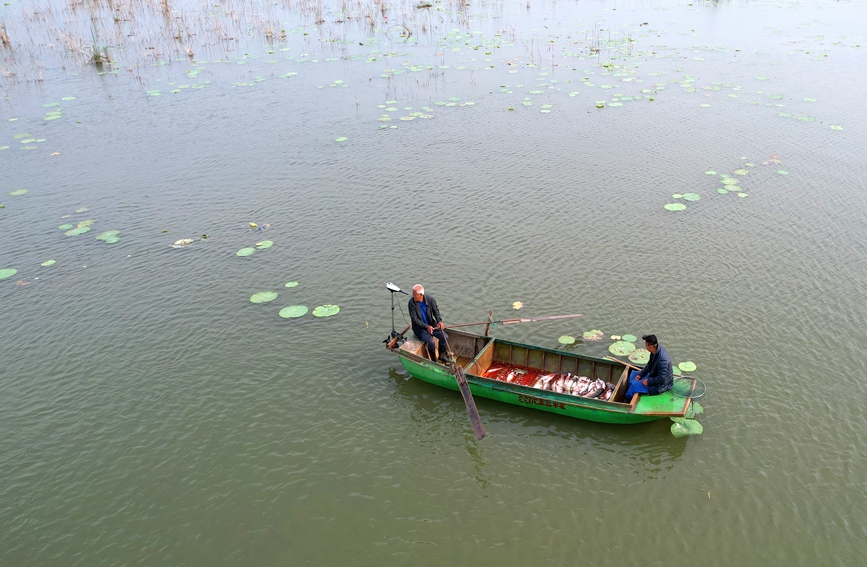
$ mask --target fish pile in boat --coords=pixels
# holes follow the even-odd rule
[[[615,384],[605,382],[600,379],[592,380],[585,376],[575,376],[570,373],[564,375],[560,374],[549,374],[539,377],[532,386],[535,388],[587,398],[594,398],[606,401],[610,399],[613,394]]]

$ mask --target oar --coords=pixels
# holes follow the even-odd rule
[[[628,367],[635,370],[641,370],[641,368],[627,363],[623,361],[613,357],[605,355],[604,358],[610,360],[615,361]]]
[[[456,380],[465,403],[470,421],[477,440],[482,439],[487,435],[481,422],[480,417],[462,367],[458,365],[455,358],[450,361],[450,369]],[[445,345],[447,352],[452,352],[446,338]],[[445,333],[442,334],[445,338]]]
[[[504,324],[502,325],[518,323],[535,322],[570,318],[581,317],[583,314],[572,314],[568,315],[562,315],[548,316],[529,318],[518,318],[494,321],[489,321],[452,325],[447,325],[446,328],[455,328],[473,326],[495,324]]]

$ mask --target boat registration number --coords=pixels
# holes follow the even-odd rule
[[[518,398],[520,402],[556,408],[565,409],[565,403],[553,401],[525,395],[519,393]]]

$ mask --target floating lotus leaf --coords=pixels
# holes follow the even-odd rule
[[[346,137],[339,137],[334,140],[337,142],[343,142],[348,140],[348,138]]]
[[[6,269],[0,269],[0,280],[10,277],[16,274],[18,269],[14,269],[8,268]]]
[[[577,340],[573,337],[568,335],[564,335],[558,338],[559,343],[566,345],[574,344]]]
[[[738,197],[745,198],[749,197],[748,196],[748,194],[743,192],[739,192],[741,193],[737,193]]]
[[[277,298],[278,292],[268,291],[256,293],[250,297],[250,301],[254,303],[263,303],[272,301]]]
[[[734,170],[734,173],[738,175],[744,176],[749,174],[749,171],[745,169],[736,169],[738,170]]]
[[[690,201],[692,202],[700,200],[700,195],[693,193],[684,193],[683,196],[684,200]]]
[[[838,125],[832,125],[829,127],[833,130],[843,130],[843,127]]]
[[[696,366],[693,362],[689,361],[685,361],[687,362],[682,362],[678,364],[678,367],[681,371],[686,372],[691,372],[696,370]]]
[[[673,372],[674,376],[680,376],[682,373],[680,369],[676,366],[673,367]]]
[[[249,256],[255,252],[255,248],[242,248],[242,249],[237,252],[236,251],[236,256],[243,257]]]
[[[634,342],[637,340],[637,336],[630,334],[626,334],[622,336],[622,341]]]
[[[718,172],[711,170],[709,170],[705,172],[705,174],[710,175],[716,175],[717,173]]]
[[[21,189],[22,190],[17,190],[9,193],[10,196],[18,196],[26,194],[30,191],[29,190]]]
[[[730,192],[726,189],[722,188],[718,188],[717,191],[720,194],[727,194]]]
[[[679,418],[671,418],[674,422],[671,427],[671,432],[674,437],[682,437],[692,435],[701,435],[703,432],[703,427],[700,422],[693,419]]]
[[[604,332],[600,330],[591,330],[583,333],[583,339],[589,341],[596,341],[602,339],[604,335]]]
[[[295,281],[293,281],[285,284],[285,287],[290,288],[291,288],[295,287],[299,285],[299,282]]]
[[[78,228],[88,227],[92,225],[95,221],[91,219],[87,219],[89,220],[80,221],[77,225]]]
[[[683,194],[675,193],[677,194],[672,194],[672,198],[676,199],[680,199],[683,198]]]
[[[256,248],[260,250],[267,249],[274,245],[273,241],[268,240],[256,243]]]
[[[109,244],[113,244],[119,242],[119,238],[117,237],[109,237],[104,240],[105,243]]]
[[[279,316],[283,318],[295,318],[300,317],[307,313],[309,309],[305,306],[299,305],[294,305],[283,308],[279,313]]]
[[[703,413],[704,411],[703,407],[696,401],[693,401],[690,406],[686,413],[685,417],[688,419],[694,419],[696,415]]]
[[[610,337],[611,339],[616,341],[617,340],[621,340],[621,336],[617,335],[611,335]]]
[[[679,203],[669,203],[671,204],[666,204],[664,208],[671,211],[678,211],[686,209],[686,205]]]
[[[55,264],[56,262],[55,260],[51,259],[52,260],[48,260],[40,264],[41,266],[46,267],[50,266]]]
[[[645,349],[636,349],[628,355],[629,360],[634,363],[642,365],[646,364],[649,360],[650,356],[650,352]]]
[[[89,226],[79,227],[69,230],[65,232],[65,236],[76,236],[87,232],[91,230]]]
[[[107,240],[105,239],[116,237],[121,232],[117,230],[110,230],[101,233],[97,236],[96,237],[97,240]]]
[[[71,224],[65,224],[58,227],[61,230],[68,230],[73,228],[73,225]]]
[[[313,311],[313,315],[317,317],[327,317],[332,316],[338,313],[340,309],[338,305],[323,305],[316,307]]]
[[[788,171],[782,170],[778,170],[777,173],[781,175],[788,175],[789,173]]]
[[[617,356],[627,356],[632,352],[636,350],[636,346],[632,342],[624,341],[618,341],[609,346],[609,351],[613,354]]]
[[[721,180],[721,182],[725,185],[735,185],[739,184],[739,180],[735,178],[730,177],[726,177]]]
[[[523,307],[523,303],[519,301],[517,301],[512,304],[513,309],[520,309]]]

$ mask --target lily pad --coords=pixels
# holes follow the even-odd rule
[[[666,204],[664,208],[671,211],[678,211],[686,209],[686,205],[685,205],[681,203],[669,203],[671,204]]]
[[[636,350],[636,346],[631,342],[621,340],[621,341],[616,342],[609,346],[609,351],[613,354],[617,356],[627,356],[632,352]]]
[[[279,316],[283,318],[295,318],[300,317],[307,313],[309,309],[305,306],[299,305],[294,305],[283,308],[279,313]]]
[[[674,437],[682,437],[692,435],[701,435],[703,432],[703,427],[700,422],[693,419],[679,418],[671,418],[674,422],[671,427],[671,432]]]
[[[260,250],[267,249],[274,245],[273,241],[267,240],[256,243],[256,248]]]
[[[685,361],[687,362],[682,362],[678,364],[678,367],[681,371],[686,372],[690,372],[695,371],[697,367],[694,363],[690,361]]]
[[[573,344],[577,341],[574,337],[567,335],[563,335],[558,338],[558,342],[561,344],[568,345]]]
[[[735,178],[729,177],[728,177],[721,179],[721,181],[724,185],[735,185],[739,184],[739,180]]]
[[[17,269],[14,269],[8,268],[6,269],[0,269],[0,280],[13,276],[17,273]]]
[[[95,237],[98,240],[105,240],[111,238],[117,237],[121,232],[117,230],[110,230],[101,233]],[[189,239],[184,239],[187,240]]]
[[[520,309],[523,307],[523,303],[519,301],[517,301],[512,304],[513,309]]]
[[[682,373],[680,369],[676,366],[673,367],[673,372],[674,376],[681,376]]]
[[[634,342],[638,339],[637,338],[636,336],[632,334],[625,334],[621,337],[623,341]]]
[[[92,229],[88,226],[83,227],[79,227],[69,230],[65,232],[65,236],[76,236],[90,231]]]
[[[113,244],[119,242],[120,239],[119,238],[115,236],[116,237],[110,237],[105,239],[104,242],[107,244]]]
[[[20,196],[28,193],[30,191],[25,189],[20,189],[22,190],[17,190],[9,193],[10,196]]]
[[[41,266],[46,267],[50,266],[55,264],[56,262],[55,260],[51,259],[52,260],[48,260],[40,264]]]
[[[339,137],[334,140],[337,142],[343,142],[348,140],[348,138],[346,137]]]
[[[265,291],[256,293],[250,297],[250,301],[254,303],[263,303],[272,301],[278,297],[278,293],[273,291]]]
[[[73,225],[71,224],[65,224],[58,227],[61,230],[68,230],[73,228]]]
[[[720,194],[728,194],[729,192],[727,189],[723,188],[718,188],[717,191]]]
[[[788,171],[784,170],[778,170],[777,173],[781,175],[788,175],[789,173]]]
[[[285,287],[290,288],[291,288],[295,287],[299,285],[299,282],[295,281],[293,281],[285,284]]]
[[[710,175],[716,175],[717,173],[718,172],[711,170],[709,170],[705,172],[705,174]]]
[[[79,228],[88,227],[92,225],[95,221],[91,219],[81,221],[77,223],[77,227]]]
[[[683,194],[675,193],[676,194],[672,194],[672,198],[676,199],[680,199],[683,198]]]
[[[583,333],[583,339],[589,341],[595,341],[600,340],[604,337],[604,332],[600,330],[591,330]]]
[[[247,247],[249,248],[243,248],[237,252],[236,251],[236,256],[243,257],[249,256],[255,252],[255,248],[251,248]]]
[[[684,194],[683,195],[683,199],[687,201],[691,201],[692,202],[700,200],[700,195],[693,193],[686,193]]]
[[[843,130],[843,127],[839,125],[832,125],[829,127],[833,130]]]
[[[736,169],[738,170],[734,170],[734,173],[738,175],[744,176],[749,174],[749,170],[743,169]]]
[[[650,352],[643,348],[641,349],[637,349],[632,352],[628,355],[629,360],[634,363],[644,365],[649,361],[650,356]]]
[[[696,415],[704,413],[704,409],[697,401],[693,401],[690,406],[686,413],[685,417],[689,419],[694,419]]]
[[[335,315],[339,312],[340,308],[336,305],[323,305],[316,307],[313,311],[313,315],[316,317],[327,317]]]

